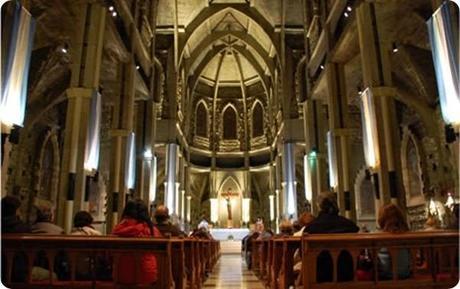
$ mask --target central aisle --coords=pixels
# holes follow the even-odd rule
[[[222,254],[212,273],[204,284],[202,288],[231,289],[264,289],[263,285],[255,275],[251,271],[247,270],[246,266],[240,254]]]

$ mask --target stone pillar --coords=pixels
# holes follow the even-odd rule
[[[66,232],[70,232],[74,211],[84,208],[86,174],[84,170],[84,159],[90,109],[91,97],[99,89],[99,77],[104,36],[106,10],[104,6],[99,3],[85,1],[76,7],[79,11],[75,32],[71,37],[71,52],[72,62],[70,87],[67,91],[68,101],[64,142],[61,166],[60,181],[57,216],[57,221],[59,225],[63,226]]]
[[[166,144],[166,163],[165,161],[166,169],[165,198],[164,196],[165,203],[169,210],[170,214],[176,213],[176,185],[177,155],[177,144],[173,143]]]
[[[113,122],[113,128],[111,132],[112,140],[112,154],[110,178],[110,183],[111,190],[109,196],[107,222],[107,232],[110,232],[113,226],[117,224],[124,208],[128,191],[126,180],[127,173],[126,169],[126,164],[128,155],[126,151],[129,133],[133,132],[135,99],[134,101],[135,91],[135,76],[136,70],[134,61],[132,60],[127,63],[122,65],[121,73],[124,73],[124,80],[122,83],[121,95],[118,102],[116,111],[118,115]]]
[[[365,88],[369,87],[374,96],[374,102],[377,126],[379,154],[380,163],[378,167],[372,169],[373,173],[378,177],[378,191],[377,198],[380,205],[389,203],[390,201],[397,202],[403,192],[400,160],[399,156],[400,146],[399,127],[396,116],[394,98],[394,89],[392,89],[392,81],[390,57],[390,53],[392,53],[392,43],[385,31],[382,27],[379,12],[384,9],[384,3],[376,3],[363,2],[358,7],[356,11],[360,52],[363,75],[363,80]]]
[[[323,105],[320,101],[308,99],[304,104],[304,116],[306,152],[307,153],[310,167],[312,190],[311,210],[313,214],[317,214],[318,211],[316,202],[317,196],[319,193],[328,189],[327,176],[326,147],[326,117]]]
[[[282,162],[283,168],[283,183],[282,181],[283,189],[283,197],[285,201],[284,206],[284,212],[287,218],[293,217],[295,220],[297,217],[297,202],[296,187],[295,164],[295,143],[284,143],[283,146]]]
[[[335,149],[333,152],[335,161],[331,166],[336,168],[337,179],[337,183],[333,189],[338,195],[338,201],[340,212],[348,218],[352,218],[355,213],[355,207],[353,195],[350,189],[349,160],[350,147],[348,138],[351,134],[351,130],[347,129],[348,125],[348,104],[345,84],[344,65],[332,62],[327,64],[326,70],[328,93],[329,131],[330,135],[330,139],[333,143],[332,145]],[[330,159],[329,162],[334,161]]]

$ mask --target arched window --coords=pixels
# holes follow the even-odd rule
[[[237,114],[235,108],[232,106],[227,106],[224,111],[223,116],[223,139],[237,139]]]
[[[208,112],[203,102],[200,102],[197,107],[196,111],[195,124],[195,134],[198,136],[204,137],[208,137]]]
[[[263,112],[263,108],[260,102],[257,101],[254,107],[253,106],[252,119],[252,137],[256,137],[261,136],[264,134],[264,127]]]

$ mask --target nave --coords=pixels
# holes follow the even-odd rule
[[[265,288],[261,281],[255,276],[253,272],[248,270],[243,258],[237,254],[222,254],[213,271],[209,276],[203,287],[205,289],[213,288],[218,289],[235,289],[239,288],[244,289],[263,289]]]

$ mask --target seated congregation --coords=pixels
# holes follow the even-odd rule
[[[458,228],[451,230],[444,230],[429,228],[423,231],[415,232],[410,231],[403,214],[398,206],[391,203],[380,207],[378,219],[379,232],[369,232],[360,228],[353,222],[339,215],[335,194],[326,192],[318,196],[319,214],[315,217],[309,212],[301,214],[298,220],[292,223],[288,220],[281,221],[279,229],[280,233],[276,234],[263,228],[263,224],[256,224],[254,231],[243,240],[243,253],[247,265],[265,284],[267,288],[276,289],[301,288],[451,288],[459,281],[458,252],[459,239]],[[453,208],[457,218],[455,223],[458,224],[458,207]]]
[[[119,286],[150,288],[190,288],[202,284],[217,261],[220,253],[219,243],[204,229],[196,229],[188,236],[176,225],[169,222],[169,211],[165,206],[159,206],[154,213],[152,221],[147,205],[141,200],[137,199],[128,201],[123,211],[120,222],[114,227],[110,235],[104,236],[92,226],[93,220],[92,215],[85,211],[77,212],[74,217],[73,228],[69,235],[64,235],[64,230],[53,223],[52,209],[38,207],[36,224],[30,225],[21,221],[17,215],[17,211],[21,204],[17,197],[7,196],[1,200],[2,218],[2,283],[11,288],[44,288],[74,286],[81,288],[113,288]]]

